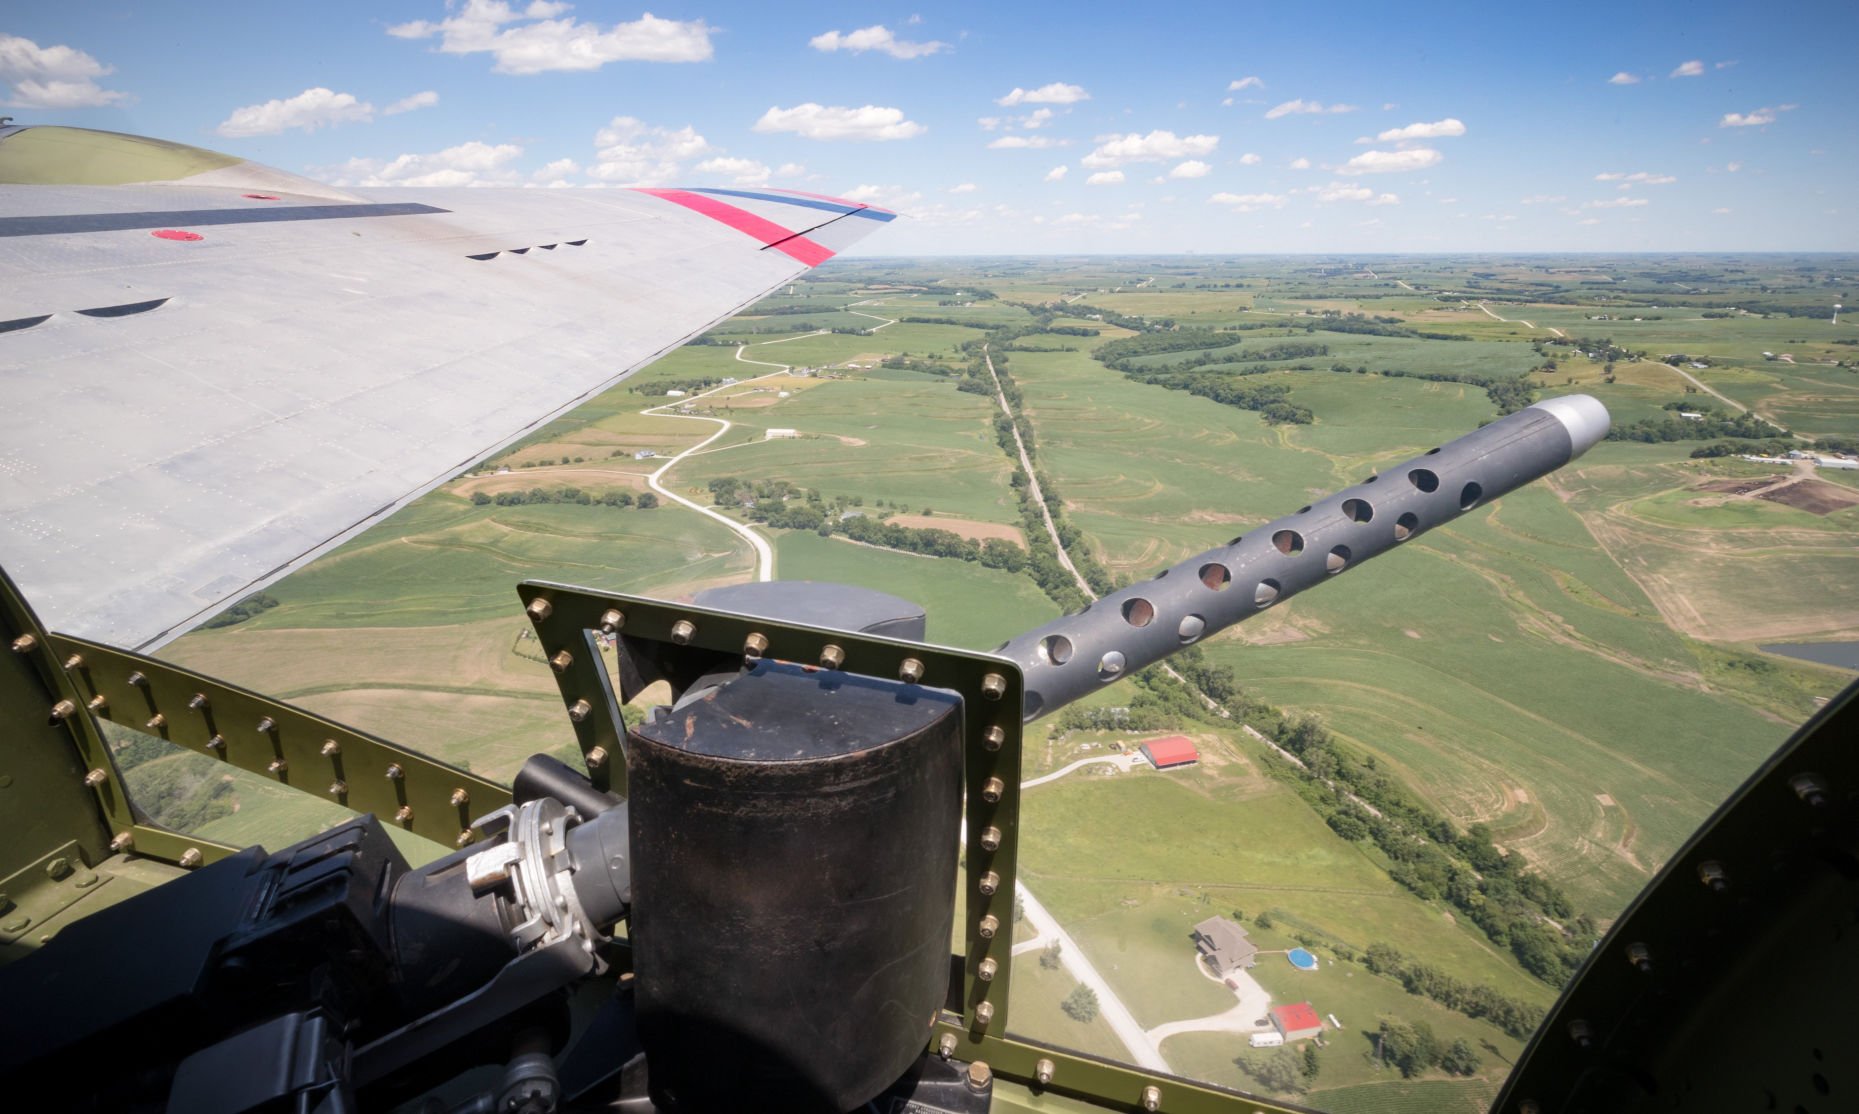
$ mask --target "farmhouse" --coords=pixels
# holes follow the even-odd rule
[[[800,437],[796,428],[768,428],[765,432],[765,440],[784,439],[792,439]]]
[[[1197,948],[1206,964],[1217,974],[1224,976],[1241,969],[1255,965],[1258,948],[1248,938],[1246,931],[1226,918],[1215,916],[1196,925],[1193,935]]]
[[[1184,736],[1170,736],[1164,738],[1147,741],[1140,746],[1143,756],[1158,770],[1198,763],[1198,753],[1192,741]]]
[[[1310,1003],[1303,1002],[1274,1007],[1270,1010],[1269,1017],[1274,1027],[1286,1041],[1302,1040],[1319,1035],[1323,1028],[1323,1021]]]

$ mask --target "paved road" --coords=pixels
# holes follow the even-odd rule
[[[1268,1019],[1260,1025],[1260,1019],[1267,1019],[1271,997],[1248,971],[1242,970],[1226,976],[1239,985],[1233,992],[1237,1003],[1230,1009],[1214,1015],[1166,1023],[1146,1031],[1146,1037],[1159,1047],[1164,1040],[1177,1033],[1204,1031],[1247,1033],[1266,1031],[1273,1028]],[[1211,981],[1222,982],[1207,972],[1196,953],[1193,960],[1197,973]]]
[[[711,436],[672,457],[646,477],[648,486],[660,495],[716,521],[748,541],[757,555],[757,581],[767,581],[773,578],[774,554],[767,540],[748,526],[678,494],[660,483],[665,474],[679,462],[705,448],[730,430],[734,424],[726,419],[705,415],[663,413],[668,409],[684,405],[717,392],[743,385],[738,383],[717,387],[692,397],[650,407],[639,412],[643,415],[712,422],[720,427]],[[750,382],[789,375],[789,366],[742,359],[742,347],[737,348],[737,358],[743,362],[777,367],[781,370],[743,381]]]
[[[1129,1051],[1133,1063],[1146,1069],[1173,1074],[1173,1070],[1156,1046],[1107,982],[1091,963],[1077,943],[1023,884],[1016,889],[1024,907],[1026,918],[1045,941],[1056,940],[1060,943],[1060,963],[1077,981],[1092,988],[1098,997],[1100,1013]]]

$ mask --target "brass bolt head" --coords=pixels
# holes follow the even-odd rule
[[[1034,1073],[1036,1081],[1041,1085],[1048,1085],[1055,1076],[1055,1063],[1050,1059],[1043,1058],[1036,1062]]]
[[[558,652],[550,658],[549,663],[553,670],[559,674],[564,673],[569,669],[573,661],[573,655],[565,649]]]
[[[624,614],[616,609],[608,609],[601,615],[599,624],[602,630],[607,633],[613,633],[624,626]]]
[[[998,971],[998,962],[993,958],[987,958],[980,963],[977,969],[977,977],[983,981],[992,981]]]
[[[256,732],[263,734],[269,734],[276,730],[276,722],[272,717],[266,716],[261,719],[256,726]]]
[[[991,752],[1000,750],[1004,744],[1005,734],[1003,729],[997,725],[987,729],[984,733],[983,740],[985,749]]]
[[[982,848],[990,852],[997,850],[1001,844],[1002,834],[999,828],[990,825],[982,831],[979,842]]]
[[[1644,942],[1636,942],[1629,945],[1626,951],[1626,956],[1630,963],[1640,971],[1649,973],[1652,969],[1652,960],[1650,948]]]
[[[938,1053],[942,1059],[947,1060],[952,1057],[957,1047],[957,1038],[952,1034],[945,1033],[940,1038],[938,1044]]]
[[[1696,871],[1700,880],[1713,891],[1722,892],[1730,885],[1727,873],[1719,862],[1713,860],[1700,863]]]
[[[87,707],[94,713],[100,713],[107,707],[108,703],[107,698],[101,694],[97,694],[90,699],[87,703]]]
[[[1000,880],[997,872],[989,871],[981,876],[978,883],[978,890],[984,895],[990,896],[997,892]]]
[[[279,758],[271,761],[267,766],[268,772],[281,777],[288,771],[288,764],[286,760]]]
[[[95,788],[108,781],[108,775],[106,771],[100,768],[88,770],[83,780],[87,787]]]
[[[346,782],[342,780],[335,780],[328,786],[327,793],[333,797],[340,798],[346,796],[348,789]]]
[[[589,749],[585,757],[586,766],[591,770],[603,767],[608,761],[608,752],[602,747],[597,746]]]
[[[123,831],[116,834],[110,842],[109,847],[112,853],[122,853],[134,847],[134,834],[129,831]]]
[[[138,687],[143,687],[148,684],[148,680],[146,676],[139,671],[134,671],[130,673],[126,679],[131,686]]]
[[[839,669],[844,665],[845,657],[843,649],[836,644],[828,643],[821,651],[819,661],[820,665],[825,668],[835,670]]]
[[[469,794],[463,787],[454,789],[449,798],[449,803],[454,807],[463,807],[468,805],[470,799]]]
[[[906,658],[899,666],[899,679],[908,684],[915,684],[921,681],[924,674],[924,665],[918,658]]]
[[[571,721],[578,723],[585,721],[592,712],[591,704],[586,699],[579,699],[568,710],[568,714]]]
[[[770,643],[764,634],[757,632],[752,632],[745,638],[743,652],[745,658],[752,660],[759,660],[766,652]]]
[[[992,1075],[990,1066],[984,1061],[977,1060],[970,1063],[967,1069],[966,1080],[968,1087],[973,1091],[978,1092],[985,1091],[991,1085]]]
[[[1159,1087],[1151,1085],[1145,1087],[1141,1096],[1141,1106],[1145,1111],[1154,1112],[1160,1110],[1161,1100],[1161,1092]]]
[[[81,654],[74,654],[66,658],[63,664],[63,668],[68,671],[76,670],[82,668],[84,664],[84,660]]]
[[[394,819],[398,822],[404,824],[410,823],[413,818],[413,811],[410,805],[404,805],[397,809],[394,815]]]
[[[222,751],[226,748],[226,743],[222,735],[215,734],[207,741],[206,745],[208,749],[216,751]]]
[[[203,693],[195,693],[188,701],[187,706],[190,710],[199,711],[205,710],[210,704],[209,698]]]
[[[696,633],[696,627],[691,621],[682,619],[674,623],[669,632],[670,640],[677,645],[688,645]]]
[[[540,597],[531,601],[526,609],[526,613],[533,622],[539,623],[547,619],[552,613],[552,604],[545,598]]]
[[[1004,694],[1006,690],[1006,679],[999,673],[990,673],[985,675],[981,683],[981,693],[988,700],[999,700]]]
[[[334,739],[326,739],[322,744],[320,748],[320,754],[324,757],[332,758],[340,754],[341,750],[340,742]]]
[[[982,1001],[975,1006],[974,1019],[977,1028],[984,1028],[991,1023],[995,1010],[992,1002]]]
[[[55,723],[61,722],[77,712],[77,707],[74,702],[67,699],[56,702],[49,711],[50,722]]]
[[[998,918],[991,914],[983,916],[977,926],[978,934],[985,939],[992,939],[996,934],[999,927]]]
[[[203,854],[199,848],[190,847],[183,852],[178,863],[184,868],[190,869],[200,866],[203,860]]]
[[[21,654],[28,653],[37,647],[38,643],[36,636],[30,633],[26,633],[19,636],[12,641],[11,648],[13,652]]]
[[[146,730],[151,731],[158,731],[166,725],[165,715],[158,712],[145,723]]]
[[[462,848],[473,842],[475,838],[475,834],[471,829],[466,829],[461,831],[454,841],[456,847]]]
[[[1004,792],[1004,782],[999,777],[990,777],[984,783],[981,793],[983,800],[990,804],[999,802]]]
[[[386,778],[390,780],[402,780],[404,777],[404,769],[397,763],[390,763],[385,772]]]

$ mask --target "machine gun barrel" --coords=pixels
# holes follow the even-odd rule
[[[1247,618],[1572,461],[1605,436],[1611,423],[1605,406],[1589,395],[1573,395],[1542,401],[1172,567],[1152,579],[1114,592],[1083,609],[1011,640],[998,652],[1019,662],[1025,671],[1024,718],[1029,722]]]

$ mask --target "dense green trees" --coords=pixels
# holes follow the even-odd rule
[[[1094,1020],[1099,1013],[1100,1005],[1098,997],[1093,989],[1078,983],[1062,1002],[1061,1007],[1067,1015],[1082,1023],[1088,1023]]]

